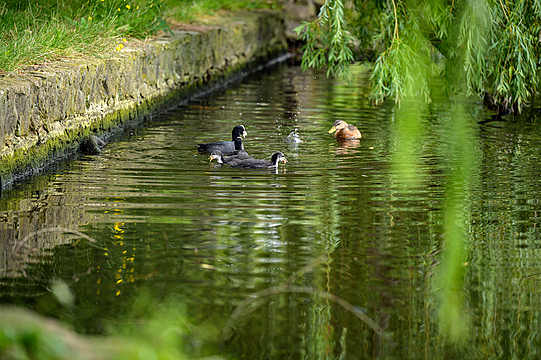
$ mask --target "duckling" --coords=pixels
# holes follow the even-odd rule
[[[335,138],[350,139],[358,139],[362,137],[360,131],[353,125],[349,124],[342,120],[336,120],[331,129],[327,133],[331,133],[335,132],[334,136]]]
[[[255,169],[276,168],[278,167],[278,162],[281,161],[285,164],[287,160],[282,152],[276,152],[271,156],[271,160],[255,159],[251,157],[246,159],[242,159],[232,156],[224,157],[222,151],[216,150],[211,153],[209,160],[217,159],[218,163],[223,163],[231,166],[232,167],[251,168]]]
[[[247,133],[243,125],[238,125],[233,128],[232,133],[232,141],[222,141],[210,143],[200,144],[196,145],[197,150],[201,153],[209,153],[215,150],[219,150],[225,153],[230,153],[234,151],[240,149],[236,149],[235,144],[235,140],[240,137],[246,137]],[[244,150],[243,146],[240,150]]]

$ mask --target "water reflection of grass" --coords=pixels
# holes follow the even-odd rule
[[[471,191],[471,179],[476,171],[474,137],[471,130],[470,117],[465,114],[460,103],[450,104],[449,117],[445,122],[446,126],[441,128],[443,141],[437,145],[441,148],[430,150],[439,153],[446,168],[445,195],[442,211],[444,230],[441,256],[442,262],[437,268],[436,275],[432,281],[437,308],[440,329],[445,337],[450,339],[452,343],[464,344],[468,337],[469,329],[468,313],[465,308],[464,287],[464,269],[467,252],[467,244],[465,222],[468,213],[467,204],[467,196]],[[397,123],[395,129],[394,154],[392,159],[393,169],[393,184],[397,197],[407,197],[417,192],[429,183],[432,174],[425,172],[423,165],[427,145],[425,137],[430,116],[428,107],[421,105],[410,99],[405,101],[397,112]],[[452,137],[444,136],[451,133]]]
[[[440,307],[439,311],[441,327],[446,335],[455,343],[463,344],[467,341],[470,330],[468,313],[465,308],[464,287],[464,271],[466,264],[468,242],[466,227],[469,211],[467,207],[468,201],[468,196],[471,192],[472,178],[477,172],[476,159],[475,141],[467,114],[463,110],[462,106],[453,104],[448,125],[453,136],[448,142],[448,156],[449,170],[447,186],[447,200],[444,208],[445,224],[446,228],[443,260],[439,270],[439,284],[438,292],[440,299]]]

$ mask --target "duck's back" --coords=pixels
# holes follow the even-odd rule
[[[259,159],[250,158],[248,159],[240,159],[234,163],[230,164],[233,167],[239,167],[248,168],[261,169],[268,168],[272,166],[272,162],[271,161]]]
[[[334,136],[337,138],[348,139],[359,139],[361,138],[361,134],[359,130],[353,125],[351,124],[346,124],[348,125],[344,128],[335,132]]]
[[[356,138],[361,138],[361,134],[359,130],[354,125],[350,124],[348,124],[348,128],[352,135]]]
[[[219,141],[219,142],[200,144],[196,145],[196,147],[200,153],[210,153],[215,150],[220,150],[222,153],[227,154],[231,153],[235,151],[235,145],[233,141]]]
[[[249,155],[246,151],[242,150],[236,150],[229,156],[225,156],[223,157],[223,161],[224,163],[233,167],[239,167],[238,164],[242,164],[243,163],[247,160],[255,160],[254,158]]]
[[[253,159],[253,157],[248,154],[245,150],[236,150],[232,152],[231,152],[227,158],[240,160]]]

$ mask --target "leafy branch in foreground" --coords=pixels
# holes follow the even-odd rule
[[[537,65],[540,61],[541,43],[541,0],[518,2],[498,2],[486,0],[455,1],[435,0],[427,1],[409,0],[327,0],[316,21],[297,28],[300,38],[305,41],[302,65],[304,69],[311,67],[327,67],[329,74],[340,74],[348,78],[347,67],[352,61],[351,44],[355,43],[361,46],[360,51],[374,52],[374,70],[372,74],[372,98],[377,104],[390,97],[397,101],[406,96],[420,96],[429,102],[431,98],[429,79],[434,76],[441,76],[446,90],[451,94],[461,91],[468,95],[482,95],[486,92],[493,94],[497,102],[518,111],[536,93],[540,79]]]

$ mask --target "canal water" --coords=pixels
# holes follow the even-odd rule
[[[433,86],[431,103],[408,101],[373,106],[368,97],[369,72],[358,66],[352,68],[355,78],[351,86],[313,71],[304,73],[297,67],[284,64],[254,74],[235,85],[158,114],[143,128],[137,128],[108,145],[100,155],[83,155],[3,192],[0,201],[1,268],[0,303],[19,305],[65,321],[80,333],[150,338],[154,344],[166,338],[190,357],[219,355],[232,359],[361,359],[536,358],[541,356],[541,244],[540,240],[541,128],[537,117],[497,118],[483,108],[481,99],[448,97]],[[245,149],[256,158],[269,158],[274,151],[282,151],[289,161],[275,170],[238,169],[214,163],[196,152],[196,143],[230,139],[232,127],[242,124],[246,127]],[[327,132],[337,118],[357,126],[364,136],[361,140],[340,142]],[[292,143],[284,139],[293,132],[304,142]]]

